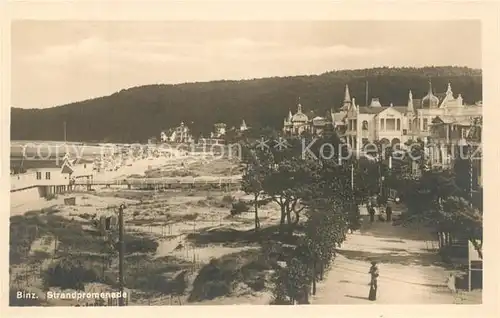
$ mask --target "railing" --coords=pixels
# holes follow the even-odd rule
[[[236,176],[224,177],[197,177],[191,178],[187,177],[177,178],[173,177],[159,178],[135,178],[113,179],[94,179],[79,180],[77,179],[70,183],[68,180],[60,180],[60,184],[58,180],[51,180],[50,185],[132,185],[163,185],[186,184],[203,184],[236,185],[241,183],[241,176],[235,175]],[[11,176],[11,191],[14,191],[27,188],[46,185],[44,180],[36,180],[36,173],[30,173],[15,176]]]
[[[71,184],[78,185],[162,185],[185,184],[237,184],[241,183],[241,176],[233,176],[231,177],[218,177],[208,178],[209,177],[186,178],[128,178],[116,180],[76,180]]]

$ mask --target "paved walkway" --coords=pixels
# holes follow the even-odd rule
[[[448,273],[442,265],[440,259],[432,249],[432,238],[428,232],[424,230],[411,229],[382,222],[376,222],[372,224],[365,220],[362,225],[361,231],[349,235],[336,258],[328,275],[323,282],[318,283],[317,292],[312,298],[312,304],[430,304],[481,303],[481,292],[477,291],[470,293],[451,293],[446,284]],[[380,275],[379,279],[377,301],[368,301],[369,285],[370,277],[368,273],[371,260],[377,260],[379,264]]]

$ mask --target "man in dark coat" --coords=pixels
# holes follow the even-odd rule
[[[376,300],[377,290],[377,283],[379,274],[379,270],[377,266],[377,262],[372,260],[369,272],[371,276],[370,286],[370,290],[368,299],[371,301],[375,301]]]
[[[368,210],[370,217],[370,222],[372,222],[373,223],[375,219],[375,210],[373,206],[369,206]]]
[[[391,221],[392,217],[392,208],[389,206],[387,206],[386,209],[386,221],[389,222]]]

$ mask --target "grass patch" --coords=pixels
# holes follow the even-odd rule
[[[83,228],[80,222],[73,220],[68,220],[60,216],[54,215],[42,215],[38,214],[31,216],[14,216],[10,218],[10,250],[9,248],[10,265],[19,264],[28,261],[31,248],[34,241],[43,237],[47,240],[57,239],[58,243],[57,248],[57,253],[63,255],[75,251],[82,253],[101,253],[105,245],[104,239],[97,230],[88,230]],[[126,234],[126,251],[130,253],[137,252],[149,253],[156,251],[157,243],[151,239],[129,234]]]

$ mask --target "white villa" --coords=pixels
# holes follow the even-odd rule
[[[217,123],[215,124],[214,125],[214,130],[211,134],[211,138],[219,138],[223,137],[226,133],[226,129],[227,125],[224,123]]]
[[[431,134],[431,127],[438,118],[443,118],[461,123],[466,122],[471,122],[474,117],[482,116],[482,104],[470,105],[465,105],[460,94],[455,98],[449,83],[446,93],[434,95],[430,81],[429,84],[429,92],[421,99],[414,99],[410,89],[406,106],[395,106],[391,104],[387,106],[382,106],[377,98],[373,98],[369,106],[358,106],[353,98],[347,110],[347,114],[344,119],[347,124],[347,128],[345,133],[346,141],[354,148],[359,149],[363,143],[378,140],[384,143],[398,144],[407,142],[407,140],[420,138],[425,141],[429,141]]]
[[[187,143],[192,141],[193,139],[192,135],[191,135],[189,127],[188,127],[183,123],[185,122],[181,122],[180,126],[174,128],[167,131],[162,131],[160,137],[161,141],[164,142],[170,142]]]

